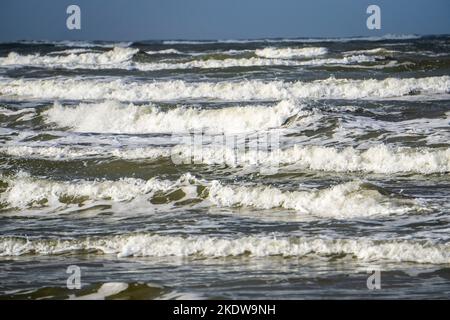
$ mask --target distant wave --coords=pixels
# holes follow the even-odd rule
[[[146,71],[185,69],[191,69],[195,68],[206,69],[217,69],[239,67],[249,67],[272,66],[315,66],[328,65],[343,64],[341,65],[368,62],[372,62],[377,60],[374,57],[360,55],[356,56],[351,56],[340,58],[316,59],[302,61],[288,60],[284,59],[250,58],[241,58],[239,59],[229,58],[222,60],[216,60],[212,59],[206,60],[195,60],[187,62],[173,63],[136,63],[135,67],[139,70]]]
[[[146,54],[153,55],[171,54],[179,54],[183,55],[186,53],[184,53],[172,48],[168,48],[170,49],[166,49],[154,51],[146,51]]]
[[[42,55],[38,54],[21,55],[15,52],[11,52],[5,57],[0,58],[0,67],[18,68],[26,66],[53,68],[80,69],[121,69],[149,71],[185,69],[201,68],[201,69],[241,67],[276,66],[314,66],[340,64],[350,64],[375,61],[377,57],[361,55],[347,56],[340,58],[316,59],[302,61],[286,60],[287,55],[296,56],[303,52],[303,57],[312,57],[322,54],[323,49],[298,49],[295,51],[287,49],[278,49],[278,53],[270,49],[255,52],[257,55],[274,56],[280,57],[282,59],[272,59],[255,57],[247,58],[229,58],[221,60],[214,59],[202,60],[195,60],[184,62],[135,62],[132,60],[134,55],[139,52],[139,49],[114,47],[114,49],[104,52],[69,52],[57,54]]]
[[[292,48],[279,48],[269,47],[262,49],[257,49],[254,53],[258,56],[266,58],[279,58],[283,59],[296,58],[302,58],[313,57],[323,55],[329,51],[326,48],[320,47]]]
[[[371,54],[382,54],[380,55],[387,54],[391,54],[400,52],[396,50],[392,50],[379,47],[381,48],[368,49],[364,50],[360,50],[346,51],[342,53],[345,55],[352,55]]]
[[[221,40],[197,40],[199,41],[191,40],[167,40],[162,43],[172,45],[176,44],[196,44],[200,45],[204,44],[225,43],[269,43],[298,42],[302,43],[317,42],[337,42],[360,41],[372,41],[395,40],[407,40],[418,39],[422,37],[418,35],[402,35],[389,34],[382,36],[356,37],[326,38],[292,38],[270,39],[255,39],[241,40],[237,39]]]
[[[132,57],[140,50],[138,49],[115,47],[112,50],[103,52],[83,52],[81,53],[69,52],[65,55],[63,51],[58,55],[43,55],[37,54],[21,55],[15,52],[11,52],[5,57],[0,57],[0,66],[7,67],[16,67],[29,66],[51,68],[56,68],[79,69],[77,68],[91,69],[130,68],[130,64]]]
[[[26,40],[11,42],[4,42],[0,44],[10,44],[39,45],[52,45],[60,47],[80,47],[89,48],[100,47],[104,48],[123,47],[129,47],[135,44],[141,44],[145,43],[156,44],[161,43],[165,45],[192,45],[215,44],[227,44],[266,43],[286,43],[290,42],[295,43],[335,42],[361,41],[408,40],[420,39],[423,36],[411,34],[387,34],[383,36],[340,37],[316,38],[277,38],[255,39],[230,39],[208,40],[173,40],[155,41],[157,40],[130,42],[98,41],[74,41],[64,40],[60,41],[38,40]]]
[[[27,45],[53,45],[57,47],[68,47],[91,48],[99,47],[103,48],[126,47],[132,46],[133,42],[112,42],[100,41],[102,42],[96,41],[71,41],[67,40],[57,41],[35,40],[21,40],[23,41],[12,42],[11,44],[17,43]],[[8,44],[7,43],[2,44]]]

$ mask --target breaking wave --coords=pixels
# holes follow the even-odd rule
[[[321,47],[296,48],[278,48],[268,47],[270,48],[258,49],[254,52],[258,56],[266,58],[277,58],[281,59],[300,58],[306,58],[318,56],[326,54],[329,51],[325,48]]]
[[[408,262],[417,263],[450,264],[450,246],[446,244],[435,244],[428,242],[397,240],[341,239],[309,238],[305,237],[267,236],[263,235],[240,237],[233,239],[208,236],[165,236],[153,234],[129,234],[123,235],[74,239],[31,239],[20,237],[0,237],[0,256],[15,256],[31,254],[48,255],[82,252],[116,255],[120,258],[131,257],[167,257],[171,256],[180,257],[194,256],[208,258],[247,256],[256,257],[281,256],[286,257],[298,257],[328,259],[355,259],[366,262],[375,261]]]
[[[252,57],[250,58],[229,58],[221,60],[210,59],[206,60],[195,60],[187,62],[175,62],[142,63],[136,63],[135,65],[138,70],[147,71],[178,69],[191,69],[195,68],[206,69],[218,69],[238,67],[250,67],[273,66],[312,66],[350,64],[376,61],[375,57],[360,55],[350,56],[340,58],[316,59],[301,61],[281,59],[272,59]]]
[[[149,71],[164,70],[187,69],[199,68],[203,69],[241,67],[278,66],[316,66],[332,64],[350,64],[375,61],[375,57],[362,55],[346,56],[341,58],[319,59],[300,61],[286,60],[286,55],[301,55],[301,51],[304,57],[312,57],[319,54],[325,48],[283,49],[273,52],[267,49],[269,51],[256,51],[257,55],[269,56],[271,54],[275,57],[272,59],[253,57],[249,58],[229,58],[221,60],[210,59],[206,60],[194,60],[186,62],[149,62],[145,63],[133,61],[133,56],[140,51],[136,48],[120,47],[114,47],[113,49],[105,52],[91,51],[79,51],[80,49],[69,50],[60,52],[56,52],[46,55],[35,54],[21,55],[15,52],[11,52],[5,57],[0,57],[0,66],[14,68],[26,66],[52,68],[79,69],[120,69]],[[155,54],[164,54],[173,53],[180,54],[180,52],[174,49],[168,49],[160,51],[146,53],[150,55]],[[280,59],[274,59],[278,55]]]
[[[376,186],[359,181],[353,181],[322,189],[311,189],[299,191],[286,191],[270,186],[247,186],[225,185],[216,180],[210,181],[200,180],[189,174],[184,174],[175,182],[153,178],[149,180],[130,178],[125,178],[115,181],[88,181],[66,182],[36,179],[24,173],[20,173],[12,177],[2,177],[3,185],[3,191],[0,195],[0,203],[7,208],[57,207],[63,205],[74,204],[81,205],[86,202],[105,200],[116,202],[125,201],[130,201],[137,198],[144,198],[153,203],[165,203],[195,199],[208,202],[219,207],[247,207],[261,209],[273,209],[278,208],[292,210],[299,214],[317,217],[343,219],[363,217],[374,217],[405,213],[424,210],[416,200],[396,197]]]
[[[339,99],[374,99],[395,98],[421,94],[426,95],[434,95],[450,93],[450,76],[439,76],[437,77],[413,78],[387,78],[383,80],[368,79],[364,80],[341,79],[331,78],[307,82],[300,81],[294,82],[249,80],[250,81],[233,81],[192,83],[180,80],[162,81],[155,81],[150,83],[125,81],[120,79],[67,79],[63,78],[53,79],[32,80],[0,78],[0,95],[9,95],[48,99],[111,99],[123,101],[170,101],[182,99],[199,99],[203,98],[232,101],[267,100],[279,100],[292,98]]]
[[[14,52],[10,52],[7,57],[0,58],[0,66],[7,67],[16,67],[27,66],[51,68],[57,68],[76,69],[80,68],[87,69],[92,69],[121,68],[128,69],[132,67],[131,62],[132,57],[139,51],[139,49],[116,47],[112,50],[104,52],[85,52],[81,53],[73,52],[66,52],[69,54],[61,55],[45,55],[43,56],[39,54],[21,55]]]
[[[382,216],[393,214],[402,214],[416,210],[420,210],[420,208],[414,200],[394,198],[383,194],[376,188],[370,185],[355,181],[337,185],[324,189],[317,189],[305,191],[283,191],[277,188],[268,186],[231,186],[223,185],[217,181],[213,181],[209,190],[208,200],[219,206],[234,207],[246,206],[261,209],[266,209],[281,208],[295,210],[297,213],[330,218],[344,219],[348,218]]]
[[[381,144],[364,150],[360,150],[350,147],[341,149],[332,147],[297,145],[293,147],[268,152],[248,150],[244,152],[221,146],[212,146],[178,145],[171,147],[94,148],[85,147],[81,148],[74,147],[11,145],[6,145],[0,148],[0,153],[17,157],[34,158],[54,160],[62,160],[96,158],[115,158],[129,160],[149,160],[172,157],[183,163],[215,165],[226,165],[232,167],[255,167],[259,170],[260,166],[291,166],[296,169],[333,172],[361,172],[385,174],[409,174],[413,173],[422,174],[450,173],[450,148],[423,148],[391,147]]]
[[[139,179],[125,178],[115,181],[87,181],[67,182],[36,179],[30,176],[26,173],[21,172],[12,178],[6,177],[0,177],[0,178],[7,186],[0,195],[0,202],[7,205],[10,208],[28,208],[49,206],[49,207],[99,200],[108,200],[116,202],[125,201],[129,201],[137,197],[152,193],[156,191],[167,190],[173,184],[165,180],[151,179],[146,181]]]
[[[151,55],[156,55],[173,54],[182,55],[186,54],[184,53],[172,48],[168,48],[170,49],[166,49],[154,51],[146,51],[146,54]]]
[[[96,104],[88,104],[82,103],[74,107],[56,104],[43,113],[46,123],[55,123],[61,127],[66,127],[78,132],[128,133],[174,133],[189,132],[193,130],[200,130],[215,133],[225,133],[246,132],[280,127],[290,117],[294,115],[308,116],[309,112],[301,111],[301,107],[289,101],[282,101],[273,107],[255,106],[230,107],[218,109],[201,109],[189,107],[177,107],[164,111],[155,106],[137,106],[132,104],[126,105],[112,100]]]
[[[332,147],[312,146],[296,146],[282,150],[281,149],[269,152],[258,150],[248,150],[244,152],[222,146],[197,148],[179,145],[172,148],[171,152],[181,158],[192,158],[198,163],[211,164],[226,164],[233,167],[240,166],[244,167],[251,166],[258,166],[275,167],[279,165],[293,165],[297,169],[301,169],[334,172],[361,172],[387,174],[392,173],[415,173],[426,174],[450,172],[450,148],[437,149],[427,148],[411,148],[401,147],[395,148],[384,145],[373,146],[365,150],[360,150],[350,147],[341,149]]]

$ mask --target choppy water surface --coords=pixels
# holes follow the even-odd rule
[[[450,215],[450,37],[387,37],[380,38],[344,39],[296,39],[192,42],[180,41],[126,43],[28,42],[0,44],[0,298],[115,298],[119,299],[236,298],[448,298],[450,291]],[[248,152],[249,139],[276,135],[278,143],[264,151]],[[66,286],[68,265],[81,266],[82,290],[68,290]],[[368,269],[381,269],[381,290],[367,290]],[[196,132],[201,132],[204,145],[199,151],[190,144]],[[219,143],[223,137],[233,137],[234,144]]]

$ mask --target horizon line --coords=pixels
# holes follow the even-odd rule
[[[45,43],[58,42],[110,42],[130,42],[134,43],[145,42],[196,42],[200,43],[211,42],[219,43],[236,42],[247,42],[284,41],[288,42],[298,40],[337,40],[341,39],[346,40],[348,39],[353,40],[379,39],[380,40],[403,40],[432,37],[441,37],[450,36],[450,33],[432,34],[404,34],[386,33],[388,34],[371,36],[363,35],[358,35],[334,37],[275,37],[253,38],[239,38],[195,39],[180,38],[152,39],[137,39],[133,40],[125,39],[108,40],[96,39],[60,39],[56,40],[44,39],[23,39],[0,41],[0,43],[7,43],[34,42],[38,43],[41,42]]]

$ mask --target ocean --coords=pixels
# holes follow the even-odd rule
[[[449,298],[450,286],[450,36],[387,36],[376,38],[227,40],[221,41],[62,42],[30,41],[0,43],[0,299],[314,299],[391,298],[410,299]]]

